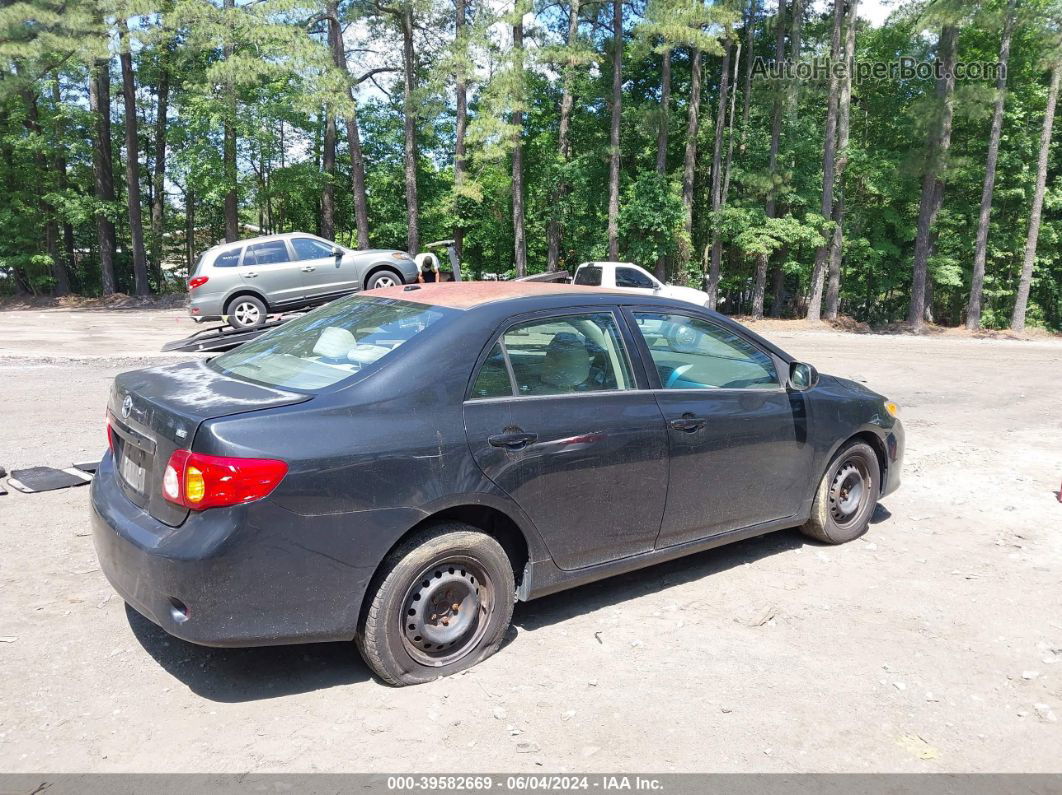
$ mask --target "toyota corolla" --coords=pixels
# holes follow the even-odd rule
[[[379,679],[396,686],[422,682],[472,666],[498,649],[517,602],[774,530],[797,527],[820,542],[841,543],[864,534],[879,499],[899,485],[904,436],[895,404],[858,383],[824,375],[722,315],[675,300],[600,289],[536,283],[464,283],[399,286],[336,301],[217,358],[121,374],[114,382],[106,414],[109,447],[91,487],[95,544],[104,573],[127,603],[171,634],[195,643],[222,646],[353,640]]]

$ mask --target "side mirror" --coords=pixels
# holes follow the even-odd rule
[[[332,248],[331,253],[333,257],[340,257],[343,255],[343,251],[338,245],[333,245]]]
[[[819,381],[819,375],[815,367],[809,364],[793,361],[790,366],[788,385],[789,388],[797,391],[806,391],[816,386]]]

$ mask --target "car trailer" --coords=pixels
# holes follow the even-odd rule
[[[162,347],[162,352],[222,352],[230,350],[254,339],[271,329],[275,328],[304,313],[298,312],[275,316],[256,328],[245,330],[235,329],[225,324],[204,329],[182,339],[169,342]]]

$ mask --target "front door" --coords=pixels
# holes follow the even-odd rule
[[[466,431],[474,458],[485,474],[514,500],[536,525],[558,567],[575,569],[651,550],[660,527],[667,487],[667,440],[663,419],[652,392],[637,387],[617,317],[611,311],[589,310],[521,321],[507,329],[480,366],[464,408]]]
[[[290,240],[295,260],[299,263],[306,289],[306,298],[318,298],[337,295],[359,289],[353,262],[344,260],[343,255],[337,256],[332,253],[333,246],[323,241],[308,237],[295,237]]]
[[[806,405],[802,394],[785,390],[776,358],[736,331],[696,315],[635,310],[632,315],[655,371],[655,393],[668,428],[670,471],[667,503],[657,547],[664,547],[796,515],[805,496],[812,450],[807,438]]]
[[[276,239],[258,243],[250,244],[246,248],[239,268],[242,280],[250,286],[257,288],[265,297],[271,309],[297,302],[305,296],[304,277],[298,262],[293,262],[283,239]]]

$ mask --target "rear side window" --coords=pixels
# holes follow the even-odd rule
[[[500,341],[498,341],[482,365],[471,392],[470,399],[477,399],[501,397],[511,397],[513,393],[511,382]]]
[[[600,286],[602,279],[602,268],[594,266],[583,266],[578,270],[574,279],[574,284],[585,286]]]
[[[279,264],[289,262],[289,256],[285,243],[281,240],[248,245],[243,264],[259,266],[273,264]]]
[[[637,270],[630,268],[616,268],[616,285],[619,287],[651,289],[656,285],[646,276]]]
[[[632,389],[631,369],[612,313],[593,313],[536,320],[514,326],[503,334],[503,344],[513,371],[519,396],[550,395]]]
[[[238,264],[242,248],[238,248],[233,250],[221,253],[215,259],[213,263],[213,267],[234,267]]]
[[[387,357],[404,344],[440,320],[459,311],[435,306],[368,296],[356,296],[326,305],[210,361],[210,365],[223,372],[274,386],[316,391],[334,384]]]
[[[290,241],[295,253],[295,260],[318,259],[332,256],[332,247],[314,239],[306,238],[295,238]]]

